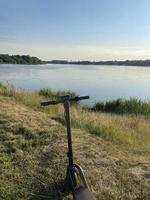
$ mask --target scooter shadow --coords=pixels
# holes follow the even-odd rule
[[[34,193],[31,198],[28,199],[31,200],[64,200],[64,198],[68,196],[70,193],[70,189],[69,191],[68,186],[65,180],[58,183],[55,183],[51,185],[47,188],[42,188],[41,190],[35,191],[34,192]]]

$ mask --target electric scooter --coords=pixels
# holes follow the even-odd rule
[[[89,96],[84,96],[80,97],[76,96],[77,97],[72,98],[68,95],[66,96],[62,96],[57,99],[58,100],[51,101],[47,101],[41,102],[41,106],[55,105],[58,104],[62,103],[64,105],[66,124],[67,130],[68,148],[68,152],[67,154],[68,158],[68,162],[66,180],[68,185],[70,190],[71,190],[73,197],[74,200],[95,200],[95,199],[90,190],[86,180],[85,176],[81,167],[80,165],[74,164],[73,159],[72,141],[71,132],[71,127],[70,108],[70,102],[77,102],[81,100],[89,99]]]

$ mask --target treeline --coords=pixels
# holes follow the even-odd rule
[[[55,64],[68,64],[85,65],[111,65],[128,66],[150,66],[150,60],[135,60],[117,61],[74,61],[62,60],[58,60],[44,61],[36,57],[32,57],[28,55],[16,55],[0,54],[0,64],[4,63],[5,64],[44,64],[48,63]]]
[[[53,61],[48,61],[48,63],[57,64],[70,64],[85,65],[112,65],[127,66],[150,66],[150,60],[134,60],[118,61],[75,61],[59,60],[51,60]]]
[[[0,63],[3,64],[40,64],[45,63],[45,62],[36,57],[32,57],[28,55],[12,55],[4,54],[0,54]]]

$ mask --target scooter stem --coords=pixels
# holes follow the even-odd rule
[[[66,99],[64,102],[65,117],[66,119],[67,135],[68,143],[68,152],[67,154],[69,162],[69,166],[73,167],[73,157],[72,144],[71,129],[71,125],[70,110],[70,105],[69,100]]]

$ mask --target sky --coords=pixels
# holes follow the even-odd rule
[[[150,0],[0,0],[0,54],[24,54],[38,57],[44,60],[60,59],[73,60],[115,60],[138,59],[150,59]]]

